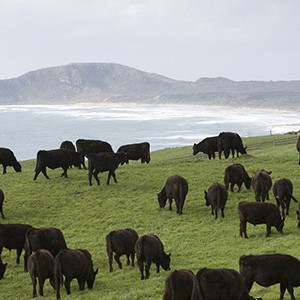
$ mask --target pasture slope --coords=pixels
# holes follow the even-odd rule
[[[49,180],[45,179],[42,174],[33,182],[35,160],[22,161],[23,173],[16,173],[9,167],[6,175],[0,174],[0,186],[5,194],[4,212],[6,217],[1,223],[27,223],[37,227],[59,227],[63,232],[69,248],[86,248],[91,252],[95,267],[100,268],[93,289],[79,292],[77,282],[71,281],[71,294],[68,298],[63,288],[61,295],[62,299],[138,300],[142,299],[155,300],[162,299],[165,280],[169,272],[163,270],[157,275],[154,264],[150,267],[150,280],[140,280],[138,267],[126,266],[125,260],[122,256],[123,270],[118,269],[115,261],[113,265],[114,271],[110,273],[105,249],[105,235],[112,230],[130,227],[134,228],[140,235],[152,233],[157,234],[164,244],[166,253],[171,252],[171,269],[188,268],[195,272],[206,266],[212,268],[224,267],[238,269],[239,256],[244,254],[279,253],[287,253],[300,258],[300,231],[297,227],[296,216],[296,204],[291,202],[290,215],[286,219],[283,236],[273,228],[270,238],[265,237],[266,229],[264,225],[248,225],[249,240],[239,237],[239,222],[237,212],[237,203],[242,200],[254,201],[254,193],[243,186],[240,193],[229,193],[228,201],[225,209],[225,218],[214,219],[209,208],[205,206],[204,191],[215,181],[223,183],[224,170],[230,164],[238,162],[243,164],[251,177],[258,169],[272,170],[272,180],[287,177],[294,183],[294,196],[300,200],[300,186],[299,179],[300,169],[295,143],[277,146],[272,143],[262,143],[284,137],[282,136],[244,138],[243,143],[249,147],[248,155],[236,158],[208,160],[201,155],[192,156],[192,145],[187,147],[167,149],[151,153],[151,162],[147,165],[131,161],[129,165],[120,166],[116,171],[118,183],[105,184],[107,173],[100,174],[101,185],[100,189],[93,180],[93,186],[89,186],[87,171],[75,168],[69,169],[69,179],[59,177],[62,169],[48,170]],[[4,279],[0,281],[1,288],[0,295],[6,299],[30,299],[32,294],[31,282],[28,274],[23,271],[23,265],[15,265],[16,252],[4,249],[2,255],[3,261],[8,263],[8,268]],[[188,179],[189,189],[182,216],[177,216],[173,202],[173,211],[159,208],[156,196],[163,186],[167,178],[175,173]],[[250,292],[254,296],[259,296],[266,300],[279,299],[279,285],[267,288],[261,287],[255,284]],[[55,294],[47,280],[44,289],[44,299],[55,299]],[[295,297],[300,300],[300,287],[295,289]],[[271,192],[269,202],[276,203]],[[256,147],[259,142],[263,147]],[[290,299],[287,293],[285,298]]]

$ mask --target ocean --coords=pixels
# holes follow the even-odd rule
[[[272,110],[257,110],[245,108],[240,109],[232,108],[194,105],[159,105],[109,104],[100,104],[48,105],[0,105],[0,147],[11,148],[18,160],[23,160],[36,158],[36,153],[40,150],[58,149],[62,141],[69,140],[73,142],[80,138],[105,140],[110,143],[115,151],[123,144],[136,143],[146,141],[151,143],[151,151],[168,148],[192,145],[209,136],[217,135],[223,131],[231,131],[239,133],[243,137],[265,135],[283,133],[300,130],[300,112],[291,112]]]

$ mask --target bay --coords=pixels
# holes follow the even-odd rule
[[[274,110],[259,110],[244,108],[234,108],[191,105],[156,105],[116,104],[77,104],[71,105],[0,105],[0,147],[5,147],[13,150],[18,160],[34,159],[38,150],[58,149],[62,141],[70,140],[75,144],[76,140],[80,138],[105,140],[110,143],[116,152],[120,145],[148,141],[151,145],[151,151],[168,148],[190,145],[192,154],[192,145],[209,136],[217,135],[223,131],[230,131],[237,132],[243,137],[283,133],[300,130],[300,112],[294,112]]]

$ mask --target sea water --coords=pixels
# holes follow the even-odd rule
[[[151,144],[151,151],[160,149],[191,145],[197,143],[206,137],[217,135],[223,131],[230,131],[237,132],[243,137],[283,133],[290,131],[298,131],[300,127],[300,112],[293,112],[270,110],[237,109],[233,108],[192,105],[156,105],[116,104],[76,104],[72,105],[0,105],[0,147],[5,147],[13,150],[18,160],[22,160],[35,158],[38,150],[58,149],[62,141],[69,140],[74,143],[79,138],[104,140],[110,143],[115,151],[123,144],[135,143],[147,141]]]

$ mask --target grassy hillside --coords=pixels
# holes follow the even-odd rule
[[[105,236],[110,230],[132,227],[141,235],[151,233],[157,234],[164,244],[166,252],[171,252],[171,269],[187,268],[197,272],[200,267],[225,267],[238,269],[238,260],[241,254],[279,253],[288,253],[300,258],[299,231],[296,220],[296,204],[291,202],[290,215],[286,219],[283,236],[273,228],[270,238],[265,237],[266,229],[265,225],[248,225],[249,240],[239,237],[239,220],[237,214],[237,203],[242,200],[254,201],[254,193],[243,186],[241,193],[229,193],[229,198],[225,210],[225,219],[214,220],[209,208],[205,206],[204,191],[215,181],[223,183],[224,169],[229,165],[236,162],[242,163],[251,177],[257,170],[264,168],[272,171],[272,181],[285,177],[289,178],[294,184],[294,196],[300,199],[298,155],[294,143],[286,145],[276,146],[272,142],[285,136],[271,136],[244,139],[244,144],[249,146],[248,155],[237,158],[209,160],[201,155],[193,156],[191,147],[175,148],[152,152],[150,165],[143,165],[138,162],[132,162],[128,165],[120,166],[117,172],[118,183],[105,184],[107,173],[100,174],[101,187],[88,185],[87,170],[69,169],[69,179],[59,177],[63,170],[47,170],[51,180],[46,180],[42,174],[33,182],[35,160],[22,161],[23,173],[15,173],[11,167],[6,175],[0,174],[0,186],[5,194],[4,211],[6,218],[2,223],[27,223],[37,227],[51,226],[59,228],[63,231],[69,248],[86,248],[91,252],[95,265],[99,270],[93,290],[79,292],[77,282],[72,281],[70,299],[90,299],[113,300],[146,299],[153,300],[162,299],[165,279],[169,272],[162,270],[158,275],[153,264],[150,271],[150,279],[141,281],[138,267],[125,267],[125,258],[121,257],[124,267],[121,271],[114,262],[114,271],[110,274],[105,247]],[[4,280],[0,281],[1,293],[7,299],[30,299],[32,294],[31,282],[28,274],[23,271],[23,265],[15,265],[16,252],[4,249],[2,255],[3,261],[9,264]],[[189,191],[182,216],[176,215],[175,210],[159,209],[156,194],[160,191],[168,177],[175,174],[185,177],[189,183]],[[262,297],[266,300],[273,300],[279,298],[279,285],[267,288],[254,285],[250,294]],[[47,280],[44,290],[45,299],[55,299],[55,294]],[[295,292],[296,299],[300,297],[300,287]],[[61,294],[63,300],[67,298],[64,288]],[[270,193],[270,202],[275,203],[275,198]],[[262,143],[269,140],[269,144]]]

